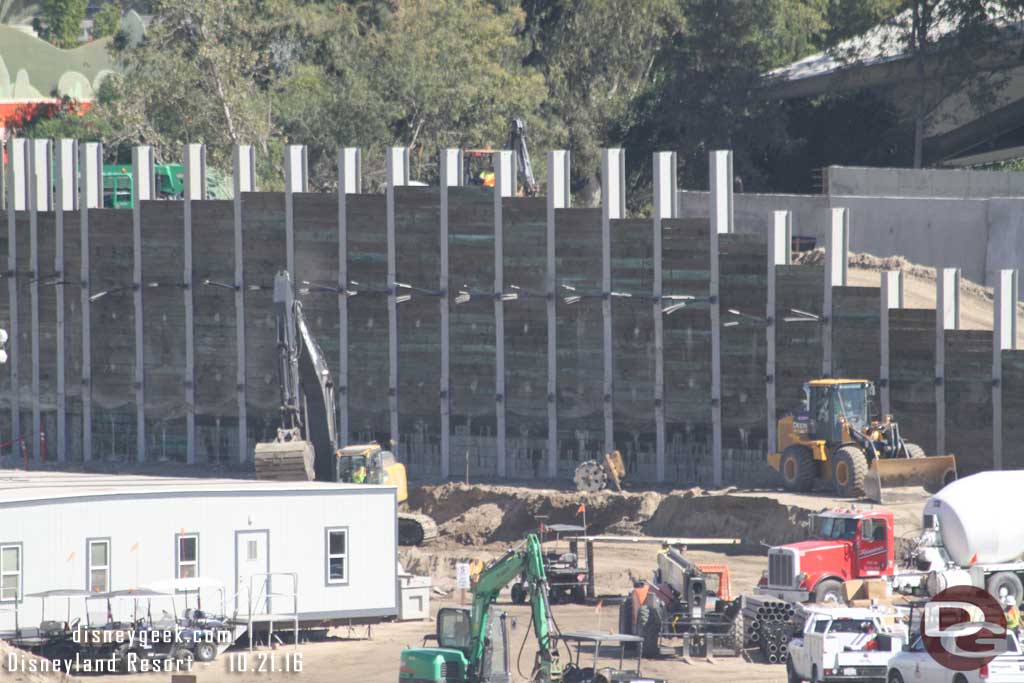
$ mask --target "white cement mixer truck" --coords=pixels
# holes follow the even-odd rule
[[[926,583],[927,593],[933,595],[946,588],[957,585],[972,585],[985,589],[1000,601],[1012,595],[1017,605],[1024,601],[1024,526],[1021,522],[1021,497],[1024,490],[1024,471],[989,471],[969,476],[948,485],[928,500],[923,511],[923,533],[914,552],[914,569],[927,573]]]

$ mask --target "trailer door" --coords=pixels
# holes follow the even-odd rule
[[[241,613],[263,614],[269,611],[270,572],[269,561],[269,530],[247,530],[236,532],[235,562],[236,566],[236,608]]]

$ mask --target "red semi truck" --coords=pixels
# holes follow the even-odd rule
[[[884,510],[863,510],[848,509],[825,511],[812,515],[809,540],[773,547],[768,551],[768,568],[758,585],[757,592],[791,602],[843,602],[842,583],[847,580],[886,577],[893,577],[895,568],[894,518],[892,512]]]

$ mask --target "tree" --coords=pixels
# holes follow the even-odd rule
[[[45,39],[57,46],[65,49],[74,47],[78,44],[81,33],[81,25],[86,16],[87,0],[42,0],[41,22],[37,23],[37,29]]]
[[[101,7],[96,13],[93,18],[93,22],[92,35],[94,39],[98,39],[116,34],[120,30],[121,14],[121,10],[118,2],[108,2]]]
[[[600,149],[614,144],[613,127],[624,115],[633,100],[650,82],[658,52],[667,37],[679,31],[682,18],[675,0],[635,0],[626,4],[610,0],[524,0],[522,4],[527,14],[523,37],[531,43],[527,63],[538,67],[545,76],[548,94],[544,109],[551,124],[552,141],[572,151],[573,186],[584,204],[593,204],[599,194]]]
[[[769,150],[784,148],[788,142],[783,106],[758,95],[766,71],[811,52],[828,27],[817,3],[792,0],[681,0],[683,23],[658,53],[649,83],[634,100],[621,126],[621,136],[633,154],[626,159],[631,169],[632,196],[649,197],[652,151],[677,150],[680,158],[680,183],[693,188],[707,186],[708,152],[713,149],[733,149],[735,154],[735,168],[747,191],[767,186],[763,163]]]

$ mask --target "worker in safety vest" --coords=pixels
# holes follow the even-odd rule
[[[493,188],[495,185],[495,173],[492,168],[487,170],[481,171],[480,176],[481,184],[487,187]]]
[[[1006,628],[1011,631],[1017,633],[1021,625],[1021,616],[1014,597],[1008,595],[1004,600],[1004,613],[1006,621]]]
[[[365,466],[359,466],[354,472],[352,476],[352,483],[360,484],[365,483],[367,475],[367,470]]]

